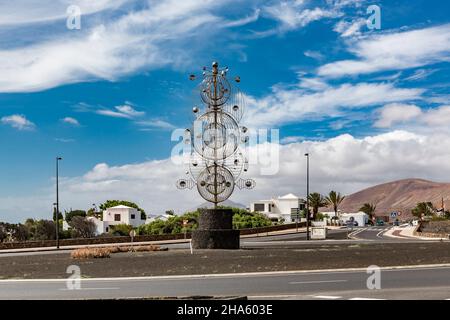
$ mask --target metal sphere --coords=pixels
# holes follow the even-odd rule
[[[192,111],[194,112],[192,113],[198,113],[199,112],[199,108],[197,107],[193,107]]]
[[[209,166],[200,174],[199,179],[202,182],[196,186],[201,196],[206,200],[212,202],[222,202],[230,197],[234,189],[234,185],[235,185],[233,176],[229,170],[223,167],[219,166]]]

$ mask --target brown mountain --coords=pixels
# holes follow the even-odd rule
[[[395,211],[399,211],[406,215],[411,213],[411,209],[415,207],[418,202],[432,202],[436,208],[442,208],[442,198],[444,198],[446,210],[450,209],[450,183],[438,183],[420,179],[406,179],[387,183],[368,188],[350,195],[345,198],[341,205],[340,210],[350,212],[357,212],[364,203],[373,203],[377,205],[376,215],[385,215]]]

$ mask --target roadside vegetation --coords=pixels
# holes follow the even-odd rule
[[[111,226],[107,234],[100,235],[101,237],[122,236],[128,236],[131,230],[135,230],[137,235],[152,235],[188,233],[197,228],[199,213],[198,211],[188,212],[182,215],[176,215],[172,210],[165,211],[169,216],[167,220],[158,219],[134,229],[131,225],[123,224]],[[40,219],[42,220],[27,219],[25,223],[12,224],[0,222],[0,242],[14,242],[40,240],[54,240],[56,232],[56,214],[54,211],[52,220]],[[91,238],[95,236],[96,227],[94,223],[86,218],[93,217],[101,218],[101,214],[94,209],[85,210],[69,210],[63,214],[58,214],[59,222],[59,239],[82,238]],[[273,225],[272,221],[262,214],[258,213],[250,212],[244,209],[235,208],[231,208],[233,213],[233,228],[238,229],[263,227]],[[141,212],[141,217],[146,217],[146,212],[136,204],[132,202],[120,200],[109,200],[99,206],[99,210],[106,210],[107,208],[119,205],[123,205],[135,208]],[[63,217],[69,226],[69,230],[63,230]],[[182,223],[187,221],[187,225]]]

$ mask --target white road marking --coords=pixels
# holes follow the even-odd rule
[[[331,296],[319,295],[315,295],[317,296],[312,296],[313,298],[322,299],[328,299],[333,300],[340,299],[343,297],[339,296]]]
[[[324,283],[335,283],[342,282],[346,282],[349,280],[318,280],[316,281],[309,281],[293,282],[289,282],[289,284],[307,284]]]
[[[301,270],[283,271],[256,272],[240,273],[209,274],[189,275],[157,276],[124,277],[96,278],[81,278],[80,282],[103,281],[131,281],[154,280],[168,280],[191,279],[216,278],[241,277],[279,276],[290,275],[326,274],[349,273],[361,272],[366,274],[367,268],[352,268],[330,269]],[[387,272],[393,271],[418,270],[430,270],[446,268],[450,268],[450,263],[444,264],[413,265],[403,266],[399,266],[381,267],[380,269]],[[54,279],[0,279],[0,284],[4,283],[27,282],[67,282],[66,278]]]
[[[118,290],[121,288],[115,287],[108,288],[104,287],[100,287],[102,288],[86,288],[74,289],[62,288],[58,290],[63,291],[72,291],[81,290],[79,291],[86,290]]]
[[[351,298],[348,300],[387,300],[385,299],[369,298],[364,298],[356,297],[355,298]]]
[[[383,230],[379,232],[376,236],[379,238],[381,238],[383,237],[379,235],[383,233],[388,230],[384,230],[383,228]]]

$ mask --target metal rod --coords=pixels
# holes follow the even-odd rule
[[[56,157],[56,211],[55,215],[56,223],[56,246],[58,250],[59,248],[59,160],[61,159],[60,157]]]
[[[307,160],[307,164],[306,183],[307,194],[306,203],[306,212],[307,218],[306,216],[307,235],[307,240],[310,240],[309,229],[309,221],[310,217],[309,208],[309,153],[306,153],[305,155]]]

